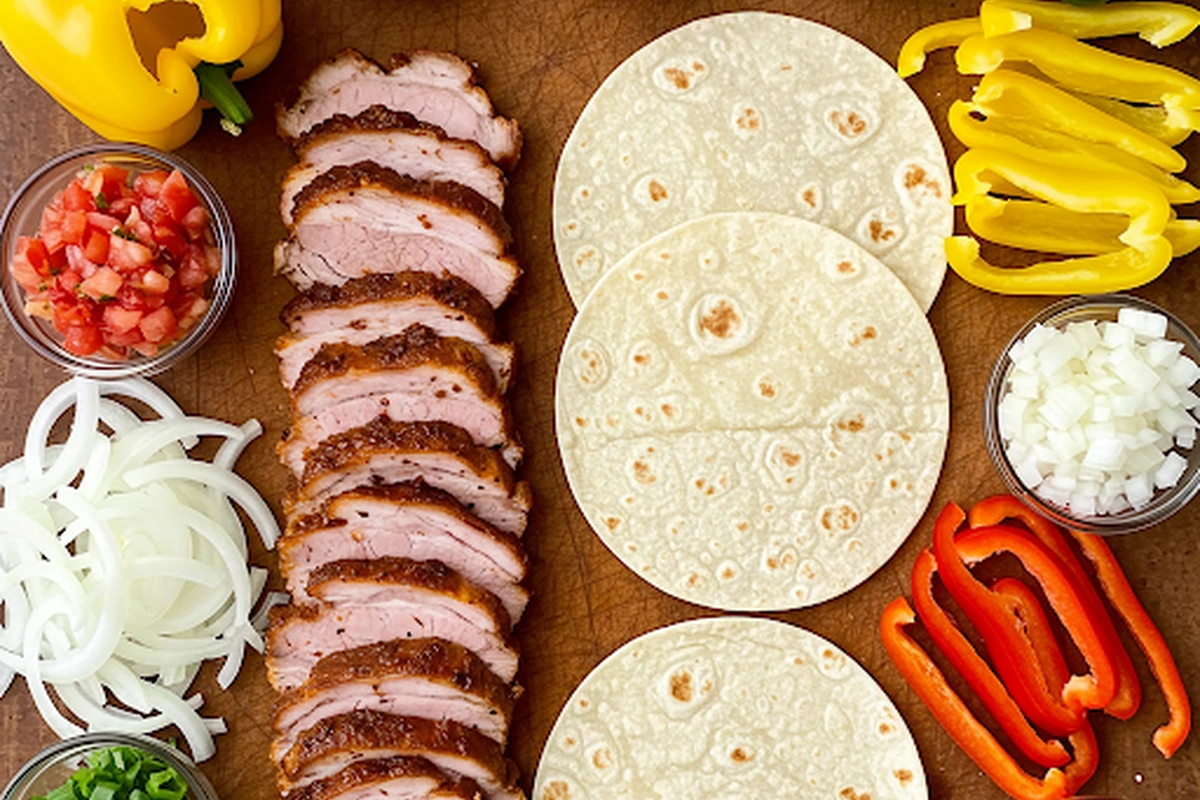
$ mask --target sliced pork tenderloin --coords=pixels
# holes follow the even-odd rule
[[[318,512],[292,520],[277,544],[281,571],[295,602],[308,602],[307,585],[310,573],[321,564],[339,560],[390,557],[440,561],[501,600],[514,623],[521,618],[529,599],[528,591],[520,584],[526,573],[527,557],[517,538],[479,519],[448,494],[418,482],[374,486],[358,486],[327,501]]]
[[[475,444],[498,451],[514,469],[521,460],[523,450],[505,397],[498,391],[487,363],[472,345],[455,338],[442,338],[425,326],[413,325],[405,331],[358,347],[344,344],[327,344],[305,365],[292,391],[293,420],[278,449],[281,462],[298,477],[304,470],[304,453],[329,437],[363,425],[380,416],[399,422],[438,420],[449,422],[468,432]]]
[[[448,137],[440,128],[420,122],[411,114],[375,105],[354,116],[339,114],[319,124],[300,138],[294,146],[301,162],[285,173],[282,185],[280,210],[284,224],[291,224],[295,196],[314,178],[334,166],[370,161],[417,179],[454,182],[471,188],[500,208],[504,203],[506,180],[503,173],[476,143]]]
[[[524,800],[525,795],[517,785],[518,771],[514,763],[504,757],[501,747],[495,742],[469,728],[451,720],[433,720],[362,710],[326,718],[305,731],[282,760],[282,788],[290,791],[336,774],[350,764],[364,760],[403,756],[417,756],[428,759],[449,776],[463,776],[478,782],[488,800]]]
[[[462,776],[450,777],[427,759],[413,756],[391,756],[382,758],[353,761],[337,773],[309,783],[283,795],[284,800],[394,800],[484,800],[482,790],[476,782]]]
[[[287,515],[297,516],[314,512],[328,499],[361,485],[397,483],[419,479],[448,493],[471,512],[500,529],[518,536],[525,530],[531,501],[530,489],[526,482],[516,480],[511,468],[496,451],[475,444],[465,431],[447,422],[400,423],[384,418],[376,418],[366,425],[328,438],[305,454],[306,465],[296,487],[283,501]]]
[[[327,654],[397,638],[444,638],[456,642],[475,653],[504,681],[512,681],[517,669],[517,645],[511,634],[511,621],[497,597],[471,583],[440,562],[385,558],[331,562],[313,570],[306,590],[320,602],[306,606],[289,605],[273,607],[267,642],[269,680],[277,690],[291,690],[306,681],[313,666]]]
[[[363,344],[418,324],[427,326],[443,337],[455,337],[474,345],[489,363],[500,392],[507,391],[514,367],[514,349],[511,343],[498,341],[493,309],[474,287],[457,277],[426,272],[405,272],[396,274],[370,274],[338,286],[318,284],[295,296],[283,309],[279,318],[291,331],[276,342],[282,383],[289,389],[294,385],[304,364],[326,343]]]
[[[273,761],[280,762],[302,733],[322,719],[360,709],[439,720],[448,718],[476,730],[503,746],[506,742],[515,700],[515,690],[492,672],[475,654],[455,642],[436,638],[422,639],[398,639],[332,653],[316,663],[307,682],[279,698],[274,718],[276,736],[271,744]]]
[[[284,800],[420,800],[483,800],[482,790],[476,782],[464,777],[451,778],[427,759],[413,756],[391,756],[382,758],[353,761],[337,773],[309,783],[283,795]]]
[[[509,295],[521,271],[508,251],[512,235],[498,207],[470,188],[456,183],[417,180],[369,162],[360,162],[350,166],[334,166],[308,183],[295,197],[290,237],[276,247],[276,270],[286,275],[298,289],[305,290],[315,283],[338,285],[366,274],[417,271],[456,275],[474,286],[495,307]]]
[[[290,106],[277,108],[277,129],[284,138],[294,141],[315,125],[337,114],[356,115],[374,104],[410,113],[421,121],[440,127],[451,137],[473,141],[480,145],[498,165],[507,170],[514,166],[520,155],[521,133],[515,121],[497,115],[487,94],[479,85],[472,65],[452,53],[424,51],[393,55],[386,69],[357,51],[347,49],[319,65],[300,86],[298,100]]]

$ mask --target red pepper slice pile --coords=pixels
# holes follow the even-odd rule
[[[951,502],[936,520],[932,547],[919,554],[912,572],[912,590],[916,612],[902,596],[885,609],[880,630],[886,650],[906,680],[954,740],[1007,794],[1018,799],[1054,800],[1070,797],[1096,772],[1099,752],[1086,713],[1099,708],[1117,719],[1129,719],[1140,705],[1141,689],[1131,660],[1096,588],[1062,531],[1008,494],[980,501],[968,514]],[[1100,537],[1072,532],[1081,552],[1093,566],[1099,586],[1141,647],[1167,700],[1170,718],[1154,735],[1154,745],[1168,758],[1180,747],[1190,730],[1190,705],[1175,662],[1163,638],[1142,607],[1109,548]],[[1017,749],[1032,762],[1049,769],[1039,778],[1028,774],[957,695],[935,663],[905,629],[919,617],[935,645],[965,681]],[[1043,597],[1089,668],[1084,674],[1072,675],[1040,595],[1019,579],[1004,576],[988,584],[973,573],[970,567],[1002,552],[1014,555],[1039,586]],[[991,664],[980,655],[945,608],[934,598],[934,573],[983,640]]]

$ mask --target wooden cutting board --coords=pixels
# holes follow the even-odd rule
[[[243,456],[238,468],[278,510],[285,476],[272,451],[287,418],[287,397],[277,381],[271,343],[282,330],[276,314],[293,292],[271,269],[271,246],[284,233],[276,211],[279,180],[294,158],[273,132],[273,109],[319,61],[348,46],[378,58],[413,48],[449,49],[478,62],[483,82],[499,111],[520,121],[526,139],[523,159],[512,177],[507,212],[526,274],[502,317],[521,354],[519,378],[510,398],[529,450],[522,474],[532,482],[538,502],[527,533],[534,601],[517,631],[524,651],[520,679],[526,690],[515,719],[511,752],[530,784],[544,739],[569,693],[594,665],[628,639],[664,624],[716,613],[667,597],[624,568],[590,532],[564,483],[553,435],[553,382],[558,353],[573,313],[553,253],[550,208],[555,163],[577,115],[604,77],[624,58],[654,37],[702,15],[753,8],[791,13],[833,26],[892,61],[906,35],[926,23],[976,13],[976,2],[858,0],[770,2],[628,2],[624,0],[290,0],[285,4],[286,40],[275,64],[243,89],[259,120],[239,139],[229,138],[208,118],[200,135],[179,152],[209,178],[227,202],[240,239],[241,269],[234,307],[214,337],[200,352],[157,380],[189,411],[239,422],[254,415],[267,431]],[[952,430],[944,471],[928,515],[898,554],[863,586],[817,607],[773,616],[824,635],[860,661],[894,699],[916,736],[934,800],[998,800],[1004,796],[950,741],[890,665],[877,634],[878,615],[889,600],[907,590],[909,570],[918,551],[929,544],[933,514],[950,500],[966,505],[1004,488],[985,454],[980,407],[988,373],[1003,344],[1047,300],[990,296],[949,275],[930,316],[944,352],[952,398]],[[1200,564],[1194,533],[1200,526],[1200,504],[1194,504],[1157,529],[1111,541],[1134,586],[1171,646],[1194,697],[1200,689],[1200,624],[1195,613]],[[1150,744],[1151,733],[1165,718],[1164,704],[1141,657],[1135,656],[1146,694],[1141,712],[1128,724],[1096,717],[1103,762],[1087,791],[1148,799],[1200,797],[1200,746],[1194,736],[1169,763]],[[272,698],[260,657],[253,657],[229,692],[216,689],[211,666],[198,679],[207,714],[225,716],[231,731],[217,739],[218,754],[202,767],[225,798],[270,798],[275,775],[267,759]],[[0,52],[0,199],[6,200],[22,179],[53,154],[94,139]],[[6,329],[0,329],[0,460],[18,456],[28,418],[42,397],[64,378]],[[0,781],[54,738],[38,717],[21,680],[0,702]],[[1138,294],[1163,305],[1200,331],[1200,258],[1193,254]],[[952,99],[969,94],[972,79],[956,76],[947,51],[912,81],[945,136],[944,113]],[[1200,50],[1194,39],[1158,57],[1200,75]],[[252,560],[275,569],[275,557],[257,546]],[[1182,149],[1194,161],[1200,160],[1197,136]],[[1134,41],[1131,52],[1154,52]]]

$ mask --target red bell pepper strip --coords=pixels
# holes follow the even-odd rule
[[[968,525],[973,528],[998,524],[1007,520],[1018,520],[1060,560],[1074,581],[1084,603],[1093,613],[1093,620],[1109,654],[1117,674],[1117,690],[1112,701],[1103,709],[1111,716],[1124,720],[1132,718],[1141,704],[1141,686],[1131,659],[1122,643],[1114,625],[1093,584],[1059,527],[1049,520],[1038,514],[1012,495],[996,495],[985,499],[974,505],[968,514]]]
[[[1169,721],[1157,729],[1153,736],[1153,744],[1166,758],[1170,758],[1186,739],[1191,728],[1191,711],[1187,692],[1169,647],[1140,602],[1107,543],[1098,535],[1071,531],[1083,553],[1095,567],[1098,581],[1105,594],[1124,621],[1145,655],[1166,699],[1169,713]]]
[[[885,649],[910,686],[958,746],[1004,791],[1016,800],[1062,800],[1072,795],[1094,774],[1098,761],[1098,750],[1092,730],[1086,721],[1068,738],[1076,757],[1065,769],[1050,768],[1040,780],[1025,772],[985,726],[979,722],[946,680],[944,675],[917,642],[903,628],[915,622],[916,616],[905,597],[897,597],[884,610],[881,622],[881,633]]]
[[[1045,767],[1063,766],[1071,759],[1059,740],[1043,740],[1030,724],[1017,704],[991,668],[978,653],[950,616],[934,598],[932,578],[938,566],[931,551],[926,549],[919,554],[913,568],[912,577],[913,602],[919,617],[934,643],[980,699],[988,711],[1020,751],[1033,761]],[[1060,662],[1062,658],[1061,650],[1055,646]]]
[[[1042,604],[1036,594],[1027,585],[1015,578],[1005,577],[995,581],[991,586],[992,590],[1006,597],[1017,616],[1024,622],[1027,634],[1038,658],[1039,664],[1052,691],[1060,691],[1070,677],[1070,672]]]
[[[1064,703],[1060,692],[1050,690],[1022,623],[1009,609],[1003,598],[998,596],[975,578],[957,551],[955,535],[965,518],[962,508],[950,502],[938,516],[934,528],[934,553],[943,583],[983,638],[996,669],[1015,701],[1031,721],[1055,736],[1064,736],[1078,730],[1085,722],[1085,710],[1080,706],[1069,707]]]
[[[1038,580],[1047,599],[1089,666],[1090,673],[1071,677],[1062,691],[1062,698],[1068,707],[1103,708],[1112,701],[1116,690],[1116,675],[1111,656],[1087,606],[1059,560],[1031,534],[1020,528],[999,525],[969,529],[954,538],[954,548],[966,564],[977,563],[1001,552],[1007,552],[1017,557],[1028,572]]]

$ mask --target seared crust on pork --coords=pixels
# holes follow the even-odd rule
[[[482,789],[473,781],[464,777],[450,778],[427,759],[411,756],[393,756],[352,762],[336,774],[313,782],[286,793],[283,800],[333,800],[346,796],[358,798],[369,796],[387,797],[402,800],[421,798],[425,800],[482,800]]]

